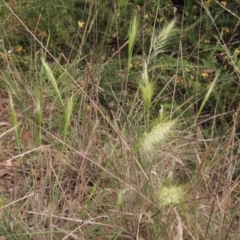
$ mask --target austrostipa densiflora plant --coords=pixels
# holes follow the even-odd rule
[[[141,144],[140,148],[145,152],[153,153],[158,144],[162,143],[167,140],[172,133],[176,122],[175,120],[170,120],[172,121],[168,121],[160,123],[153,127],[149,132],[144,134],[141,140]]]
[[[150,175],[154,172],[158,179],[153,181],[154,177],[150,176],[154,186],[153,190],[157,198],[158,204],[160,208],[165,207],[176,210],[175,208],[179,205],[184,205],[184,201],[186,198],[186,190],[182,185],[174,183],[174,169],[177,163],[183,165],[183,163],[179,160],[177,156],[172,156],[165,152],[166,150],[162,149],[164,145],[168,145],[168,141],[174,134],[177,122],[177,120],[168,118],[163,105],[160,106],[159,116],[151,121],[151,105],[154,97],[155,85],[154,80],[150,80],[148,68],[149,64],[154,64],[158,55],[166,51],[168,41],[175,31],[175,19],[164,25],[161,31],[158,30],[153,34],[149,51],[148,59],[143,59],[143,67],[142,76],[139,84],[139,88],[145,111],[145,127],[146,131],[140,139],[138,146],[139,154],[140,152],[141,161]],[[165,162],[168,162],[169,168],[168,172],[164,175],[159,172],[163,172],[161,168],[164,166]],[[166,147],[171,149],[170,144]],[[177,218],[179,218],[178,214],[176,211]]]
[[[166,51],[169,41],[170,37],[174,35],[176,32],[176,28],[175,23],[176,25],[176,19],[174,19],[169,22],[165,23],[161,29],[155,29],[152,36],[149,51],[148,60],[148,64],[153,61],[155,61],[156,57],[160,54]]]
[[[154,90],[155,90],[154,86],[155,84],[154,80],[150,80],[148,74],[148,67],[150,63],[154,62],[157,56],[162,53],[166,50],[168,40],[172,35],[175,31],[175,19],[170,22],[165,24],[160,32],[156,30],[152,37],[151,43],[149,49],[149,55],[147,60],[143,59],[143,70],[141,79],[139,83],[139,87],[142,99],[144,104],[146,124],[145,129],[149,130],[150,120],[150,115],[152,99],[154,95]],[[158,143],[165,141],[171,133],[176,121],[172,120],[167,120],[163,118],[163,112],[164,110],[162,105],[159,115],[157,123],[149,132],[145,132],[141,140],[140,149],[146,152],[152,152]]]

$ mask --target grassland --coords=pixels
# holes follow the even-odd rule
[[[174,6],[171,1],[129,1],[123,0],[114,2],[104,1],[16,1],[1,1],[0,8],[1,29],[0,50],[0,239],[32,239],[36,240],[61,239],[119,239],[154,240],[221,239],[240,239],[239,202],[240,145],[239,141],[240,125],[240,44],[239,39],[240,25],[239,4],[237,0],[229,2],[207,1],[187,1],[184,6]]]

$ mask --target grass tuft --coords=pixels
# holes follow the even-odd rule
[[[68,127],[70,126],[70,122],[73,111],[73,106],[74,104],[73,99],[74,101],[73,96],[73,94],[71,97],[67,99],[67,101],[65,113],[64,129],[64,135],[66,135],[68,131]]]
[[[16,113],[12,97],[11,93],[9,91],[8,95],[9,93],[9,99],[11,111],[11,116],[12,124],[14,129],[16,140],[17,145],[20,146],[20,140],[19,136],[18,123],[17,113]]]

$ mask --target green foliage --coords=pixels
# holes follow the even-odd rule
[[[59,99],[63,106],[64,106],[63,99],[62,101],[61,93],[60,93],[58,85],[55,77],[54,76],[52,71],[48,64],[42,59],[42,63],[47,76],[47,77],[51,83],[53,87],[59,98]]]

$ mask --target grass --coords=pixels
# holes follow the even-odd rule
[[[239,225],[239,121],[240,117],[238,71],[239,60],[236,55],[237,44],[223,44],[224,38],[215,16],[203,2],[200,6],[206,9],[200,20],[184,27],[185,15],[172,16],[172,21],[159,18],[173,9],[171,5],[155,1],[143,6],[122,1],[106,14],[107,2],[102,4],[81,2],[74,10],[71,2],[56,6],[46,4],[41,14],[37,13],[42,3],[38,2],[23,14],[24,5],[3,2],[1,10],[8,18],[2,25],[0,88],[0,166],[0,239],[7,239],[193,239],[238,239],[240,234]],[[222,43],[209,50],[207,43],[208,36],[203,33],[205,21],[216,28],[215,38]],[[191,46],[195,36],[189,33],[200,21],[197,43]],[[221,66],[211,59],[220,48]],[[24,30],[27,34],[12,35],[13,27]],[[227,8],[230,15],[235,18],[236,14]],[[43,21],[51,15],[52,22]],[[63,24],[69,25],[70,39],[68,30]],[[228,7],[217,4],[221,9]],[[67,15],[60,18],[62,11]],[[34,16],[30,23],[28,16]],[[75,9],[78,14],[74,20]],[[7,31],[11,22],[12,27]]]

